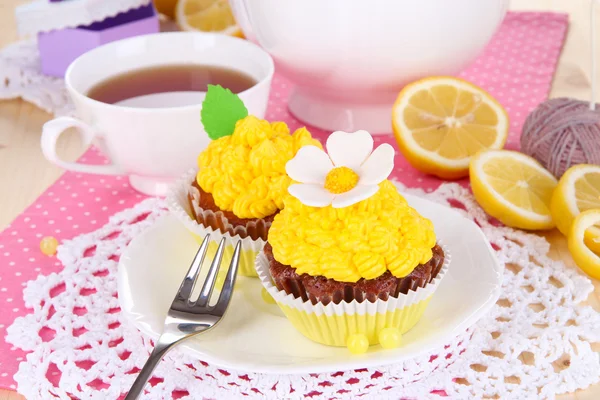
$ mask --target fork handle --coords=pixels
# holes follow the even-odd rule
[[[128,393],[124,400],[136,400],[143,390],[145,385],[151,376],[153,371],[164,356],[173,346],[173,343],[167,344],[161,342],[160,337],[153,350]]]

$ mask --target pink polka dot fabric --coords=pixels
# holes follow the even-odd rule
[[[38,247],[43,236],[53,236],[63,241],[94,230],[106,223],[111,215],[123,209],[131,207],[144,198],[129,186],[125,177],[103,177],[67,172],[39,198],[0,235],[0,334],[3,338],[15,317],[27,314],[27,308],[22,299],[23,286],[39,274],[49,274],[62,268],[55,258],[43,255]],[[528,113],[547,97],[568,24],[567,15],[550,13],[509,13],[499,31],[483,53],[461,76],[486,89],[504,105],[511,117],[511,129],[507,148],[517,148],[520,129]],[[287,112],[286,102],[292,85],[281,75],[274,78],[267,119],[286,121],[292,130],[304,125]],[[0,387],[15,388],[12,377],[26,354],[0,340]],[[422,174],[410,167],[400,154],[396,156],[396,169],[391,176],[410,186],[418,186],[431,190],[443,181]],[[93,164],[106,162],[105,158],[93,147],[82,157],[81,162]],[[386,142],[396,146],[392,135],[376,136],[376,143]],[[328,132],[308,127],[319,139],[325,139]]]

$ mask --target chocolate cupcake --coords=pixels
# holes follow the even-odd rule
[[[209,117],[227,110],[240,110],[239,98],[229,92],[210,86],[204,102],[202,120],[209,136],[213,139],[204,151],[198,156],[198,170],[190,172],[172,188],[167,198],[169,208],[200,241],[210,232],[213,242],[225,237],[228,242],[225,253],[231,252],[239,239],[243,242],[239,274],[247,276],[255,276],[254,259],[263,246],[274,217],[283,206],[283,198],[291,181],[285,171],[285,165],[303,145],[321,146],[304,127],[291,133],[285,123],[279,122],[270,123],[249,114],[231,122],[231,132],[220,128],[226,122],[222,115],[212,124]],[[224,98],[232,100],[232,104],[222,104]]]
[[[290,185],[283,209],[274,218],[269,231],[268,243],[256,259],[256,269],[263,285],[295,327],[308,338],[327,345],[348,347],[353,352],[364,352],[371,343],[393,348],[399,344],[399,336],[417,323],[447,270],[450,260],[449,250],[438,243],[431,221],[418,214],[398,192],[395,186],[386,179],[393,168],[394,149],[385,143],[373,151],[373,140],[368,132],[360,131],[354,133],[334,132],[327,141],[328,154],[315,147],[305,146],[286,166],[287,174],[298,183]]]
[[[267,234],[274,217],[279,211],[260,219],[245,218],[241,218],[235,215],[232,211],[222,210],[215,204],[213,196],[204,191],[195,180],[191,185],[188,195],[188,200],[192,216],[200,225],[208,226],[223,233],[228,233],[233,237],[237,235],[241,239],[249,237],[253,240],[267,240]],[[211,211],[211,213],[205,213],[206,210]]]
[[[271,245],[267,243],[263,250],[269,265],[269,272],[277,289],[313,304],[321,303],[325,306],[331,302],[338,304],[343,301],[349,303],[355,300],[359,302],[367,301],[374,302],[378,299],[387,300],[390,296],[397,297],[401,294],[406,295],[410,290],[415,291],[419,288],[423,288],[437,277],[444,263],[444,251],[437,243],[432,250],[433,255],[431,259],[424,264],[419,264],[407,277],[397,278],[388,271],[376,278],[367,280],[362,278],[356,282],[340,282],[321,276],[313,276],[306,274],[298,275],[294,268],[280,263],[274,258]]]

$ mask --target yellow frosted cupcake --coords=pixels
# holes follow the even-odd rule
[[[321,146],[304,127],[290,133],[286,124],[282,122],[271,123],[238,110],[241,102],[237,97],[224,89],[211,87],[203,104],[202,120],[209,135],[213,140],[198,158],[198,168],[184,177],[172,190],[168,197],[169,207],[195,236],[200,242],[209,232],[214,243],[224,237],[231,241],[226,251],[232,252],[236,241],[242,239],[242,254],[239,273],[246,276],[255,276],[254,259],[265,243],[268,231],[274,217],[283,207],[283,199],[291,182],[285,171],[285,165],[303,145]],[[233,104],[218,104],[219,110],[227,110],[226,117],[233,116],[228,120],[220,113],[217,124],[210,121],[216,106],[211,103],[214,97],[228,95]]]
[[[445,273],[449,262],[449,252],[437,243],[432,223],[412,209],[387,178],[393,168],[394,149],[385,143],[373,151],[373,140],[368,132],[359,131],[354,133],[334,132],[327,141],[328,154],[319,148],[310,146],[302,148],[286,167],[287,173],[296,183],[289,187],[283,210],[275,216],[268,237],[268,243],[256,259],[256,268],[263,284],[295,327],[307,337],[317,342],[334,346],[348,346],[352,352],[365,352],[368,346],[380,343],[384,347],[398,346],[401,335],[417,323]]]

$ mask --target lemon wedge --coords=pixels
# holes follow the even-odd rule
[[[400,93],[393,107],[392,118],[393,130],[400,149],[412,166],[423,172],[432,174],[445,179],[457,179],[468,175],[470,158],[478,152],[487,149],[501,149],[506,142],[509,126],[508,116],[505,110],[492,96],[482,89],[464,80],[451,77],[433,77],[423,79],[408,85]]]
[[[557,227],[564,235],[568,236],[574,219],[583,211],[600,208],[600,166],[589,164],[581,164],[569,168],[563,175],[559,181],[558,187],[552,197],[551,206],[551,212]],[[588,247],[593,251],[600,254],[600,224],[590,227],[585,233],[584,240]]]
[[[479,153],[472,158],[470,165],[470,176],[473,193],[476,200],[488,214],[496,218],[506,225],[517,228],[531,230],[549,229],[555,226],[550,211],[550,201],[557,182],[556,178],[533,158],[518,152],[505,150],[491,150]]]
[[[591,209],[581,213],[575,217],[568,236],[568,248],[577,266],[590,276],[596,279],[600,279],[600,257],[591,250],[585,243],[584,237],[586,232],[593,226],[600,224],[600,209]]]
[[[175,9],[176,21],[182,30],[191,31],[197,31],[221,33],[241,37],[243,36],[234,19],[231,9],[227,0],[179,0]]]

